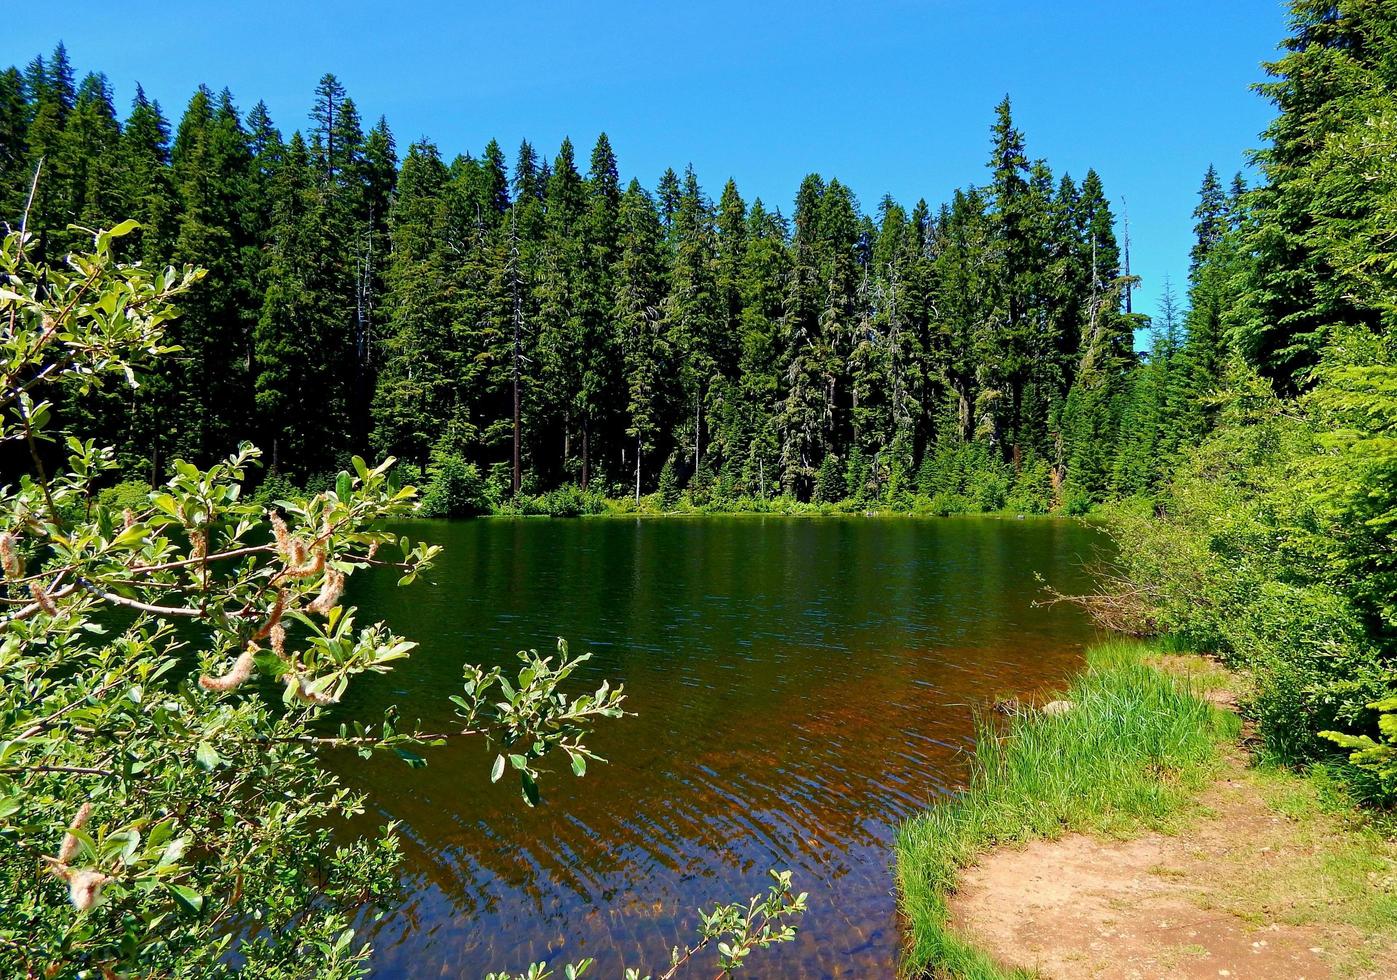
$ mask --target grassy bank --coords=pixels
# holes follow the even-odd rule
[[[914,818],[902,828],[896,846],[898,883],[910,933],[906,972],[972,978],[998,978],[1005,974],[985,955],[950,932],[947,902],[958,871],[991,846],[1076,831],[1123,833],[1141,827],[1165,827],[1187,809],[1195,793],[1219,770],[1222,743],[1237,737],[1240,724],[1236,716],[1213,707],[1203,699],[1204,681],[1186,680],[1146,664],[1147,645],[1112,641],[1088,652],[1087,665],[1064,697],[1075,705],[1068,713],[1050,716],[1032,712],[1015,720],[1006,734],[990,721],[982,728],[969,785],[963,794]]]

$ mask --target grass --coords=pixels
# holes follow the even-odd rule
[[[1177,677],[1146,664],[1151,648],[1134,642],[1110,642],[1088,651],[1087,665],[1065,696],[1075,707],[1056,717],[1032,714],[1017,719],[1006,736],[990,720],[982,723],[970,784],[961,796],[916,816],[901,829],[896,846],[898,884],[911,935],[904,970],[914,977],[929,974],[983,980],[1007,976],[991,959],[950,931],[947,900],[959,871],[990,847],[1081,831],[1120,835],[1143,827],[1164,829],[1190,808],[1195,794],[1220,770],[1222,743],[1237,738],[1240,721],[1203,701],[1203,679]]]

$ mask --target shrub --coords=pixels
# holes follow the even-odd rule
[[[1050,508],[1052,501],[1052,490],[1051,469],[1044,460],[1033,458],[1024,464],[1013,482],[1005,502],[1005,507],[1009,510],[1025,514],[1046,514]]]
[[[1320,733],[1346,731],[1353,739],[1380,738],[1378,703],[1393,694],[1390,636],[1365,600],[1358,557],[1366,547],[1367,523],[1346,512],[1350,481],[1361,481],[1362,507],[1377,499],[1373,477],[1358,459],[1339,467],[1340,456],[1325,451],[1319,420],[1276,398],[1267,384],[1242,367],[1235,366],[1217,430],[1183,460],[1161,500],[1160,513],[1113,507],[1109,517],[1129,589],[1148,597],[1159,629],[1179,634],[1196,647],[1215,650],[1253,675],[1254,688],[1243,708],[1256,719],[1266,750],[1281,761],[1305,764],[1334,754],[1334,747]]]
[[[146,482],[139,480],[121,481],[110,487],[104,488],[98,495],[98,501],[101,506],[115,513],[121,513],[128,510],[135,512],[145,509],[149,504],[153,488]]]
[[[1077,485],[1069,482],[1063,487],[1061,507],[1063,513],[1069,516],[1082,516],[1088,514],[1093,506],[1093,501],[1089,493]]]
[[[302,495],[302,491],[287,477],[283,474],[278,472],[267,473],[259,484],[253,498],[256,502],[265,505],[277,500],[290,500]]]
[[[447,452],[435,453],[428,469],[420,511],[424,516],[457,518],[474,516],[489,512],[493,505],[477,467],[456,454]]]
[[[0,352],[9,368],[0,385],[5,430],[22,431],[31,451],[48,439],[64,453],[0,492],[0,576],[8,605],[0,634],[0,976],[212,976],[238,968],[248,976],[344,978],[361,974],[368,948],[354,939],[353,921],[389,894],[398,844],[392,829],[334,848],[328,830],[363,810],[318,761],[320,751],[388,752],[420,766],[419,748],[442,737],[488,737],[497,748],[493,778],[511,766],[529,803],[537,796],[541,759],[562,752],[580,773],[590,755],[580,740],[596,719],[620,715],[621,692],[604,689],[574,701],[557,688],[579,661],[525,654],[515,687],[500,670],[467,666],[457,698],[459,731],[421,733],[401,728],[394,709],[378,719],[349,716],[335,734],[318,721],[359,674],[392,670],[414,647],[382,623],[360,624],[342,599],[344,579],[373,562],[395,568],[409,585],[437,552],[377,528],[414,510],[414,496],[357,458],[316,495],[289,494],[285,506],[270,511],[240,492],[259,452],[248,445],[206,470],[176,459],[170,481],[148,496],[131,484],[93,496],[93,486],[115,468],[114,454],[92,442],[49,430],[41,380],[69,384],[81,395],[167,353],[162,337],[175,297],[200,279],[195,270],[157,272],[115,263],[111,241],[135,227],[130,222],[96,237],[92,253],[72,255],[62,268],[36,267],[22,255],[29,238],[10,233],[0,248]],[[781,891],[779,909],[801,904]],[[174,621],[196,627],[177,636]]]

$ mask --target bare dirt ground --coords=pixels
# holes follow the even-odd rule
[[[1343,818],[1318,806],[1313,788],[1300,777],[1250,770],[1245,752],[1231,751],[1222,778],[1201,796],[1199,813],[1175,837],[1154,833],[1123,842],[1079,835],[993,851],[964,873],[951,903],[953,928],[1004,964],[1053,978],[1300,978],[1397,976],[1397,934],[1382,922],[1397,904],[1393,886],[1397,849],[1371,834],[1360,839],[1346,833]],[[1230,707],[1230,697],[1220,691],[1209,700]]]

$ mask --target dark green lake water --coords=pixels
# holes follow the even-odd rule
[[[391,702],[428,726],[447,725],[463,662],[506,662],[523,646],[551,651],[559,635],[593,656],[577,689],[606,678],[625,685],[632,717],[602,724],[590,744],[609,760],[578,781],[562,768],[543,781],[544,805],[526,810],[514,783],[488,784],[491,756],[483,744],[455,744],[430,751],[428,768],[412,770],[392,760],[333,756],[348,785],[368,791],[374,821],[401,820],[406,844],[405,902],[371,931],[378,977],[479,977],[489,969],[521,970],[531,961],[596,957],[595,978],[619,977],[621,964],[662,971],[670,948],[692,936],[698,906],[745,897],[765,887],[768,867],[790,868],[811,902],[797,942],[753,956],[753,977],[875,977],[892,975],[900,944],[890,844],[901,820],[959,786],[972,740],[972,712],[999,695],[1032,693],[1061,683],[1077,665],[1093,630],[1074,608],[1034,608],[1037,571],[1065,591],[1088,584],[1083,566],[1107,546],[1103,536],[1083,524],[1044,520],[746,517],[648,520],[492,520],[414,523],[403,530],[446,547],[428,581],[400,590],[387,575],[354,577],[350,598],[364,621],[383,617],[422,647],[392,674],[363,678],[351,689],[343,711],[371,718]]]

